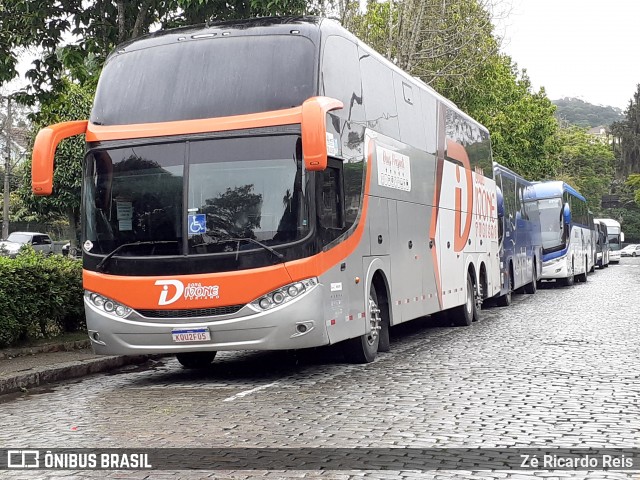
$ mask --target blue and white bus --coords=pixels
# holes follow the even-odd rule
[[[518,290],[531,294],[536,293],[542,262],[542,249],[539,214],[533,184],[509,169],[499,164],[494,162],[493,168],[498,196],[498,225],[500,256],[500,271],[501,289],[495,301],[501,306],[508,306],[511,302],[512,292]]]
[[[542,280],[555,280],[566,286],[572,285],[575,281],[587,282],[587,274],[591,267],[592,251],[591,241],[592,236],[588,206],[585,198],[577,191],[569,185],[561,181],[547,181],[533,184],[540,219],[543,253]]]

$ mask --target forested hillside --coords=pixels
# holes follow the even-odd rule
[[[556,106],[556,117],[560,120],[564,120],[570,124],[585,127],[608,126],[624,117],[621,109],[610,106],[595,105],[576,98],[570,98],[568,97],[552,101]]]

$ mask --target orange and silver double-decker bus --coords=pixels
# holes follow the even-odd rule
[[[300,349],[343,342],[349,360],[368,363],[388,347],[390,326],[441,311],[453,323],[468,325],[476,318],[482,301],[500,291],[495,183],[492,179],[491,146],[487,130],[430,88],[393,65],[334,22],[318,18],[273,18],[191,27],[155,33],[119,46],[104,63],[90,119],[53,125],[40,131],[33,152],[32,188],[37,195],[52,194],[55,149],[62,139],[84,133],[88,150],[83,161],[82,220],[82,255],[87,327],[94,350],[100,354],[174,353],[186,368],[208,365],[218,350]]]

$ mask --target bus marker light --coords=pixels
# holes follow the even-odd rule
[[[271,301],[267,298],[265,297],[260,300],[259,305],[262,309],[266,309],[270,307],[271,305]]]
[[[360,283],[360,277],[355,277],[355,283],[358,284]]]

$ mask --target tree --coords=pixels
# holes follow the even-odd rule
[[[587,200],[590,209],[596,213],[600,213],[602,196],[608,192],[614,177],[614,168],[615,158],[608,144],[604,143],[588,134],[585,128],[574,126],[568,126],[560,129],[560,136],[561,146],[560,159],[562,163],[559,173],[559,177],[576,188]]]
[[[351,31],[400,67],[433,87],[487,127],[492,135],[494,159],[528,178],[540,179],[553,177],[559,168],[558,154],[557,121],[554,117],[555,108],[544,91],[534,92],[526,72],[519,70],[509,57],[498,52],[499,40],[494,36],[491,21],[492,0],[406,0],[401,2],[369,2],[366,13],[346,15],[346,25]]]
[[[304,0],[98,0],[58,0],[54,2],[46,0],[4,0],[0,6],[0,61],[4,68],[0,69],[0,85],[11,80],[17,76],[16,66],[20,55],[26,49],[36,49],[40,54],[27,74],[31,85],[22,97],[22,102],[55,101],[56,96],[66,88],[63,78],[69,77],[84,83],[90,79],[84,69],[89,58],[99,70],[110,52],[118,45],[147,33],[156,26],[168,28],[216,20],[222,20],[271,15],[302,14],[308,10]],[[71,35],[78,40],[70,44],[67,40]]]
[[[617,177],[623,179],[633,173],[640,173],[640,84],[638,84],[637,89],[633,96],[625,113],[625,119],[612,124],[611,131],[614,137],[614,147],[619,161],[616,170]]]
[[[534,92],[525,70],[521,72],[507,55],[496,55],[489,58],[462,89],[457,84],[451,85],[444,84],[442,93],[451,99],[461,108],[486,126],[491,134],[494,158],[498,162],[512,169],[526,178],[540,180],[554,177],[560,166],[557,156],[559,150],[558,123],[554,116],[555,108],[546,95],[544,89]]]
[[[52,196],[42,197],[37,197],[32,194],[30,177],[31,173],[31,159],[25,165],[23,181],[19,194],[25,208],[29,211],[35,213],[37,218],[45,221],[58,218],[67,219],[69,226],[68,236],[75,245],[75,239],[79,237],[80,208],[82,176],[82,162],[85,150],[84,137],[79,136],[62,141],[58,147],[55,157],[54,180],[54,190]],[[91,87],[84,87],[63,79],[64,88],[57,101],[44,104],[34,123],[34,133],[45,126],[65,121],[89,118],[94,92]]]

